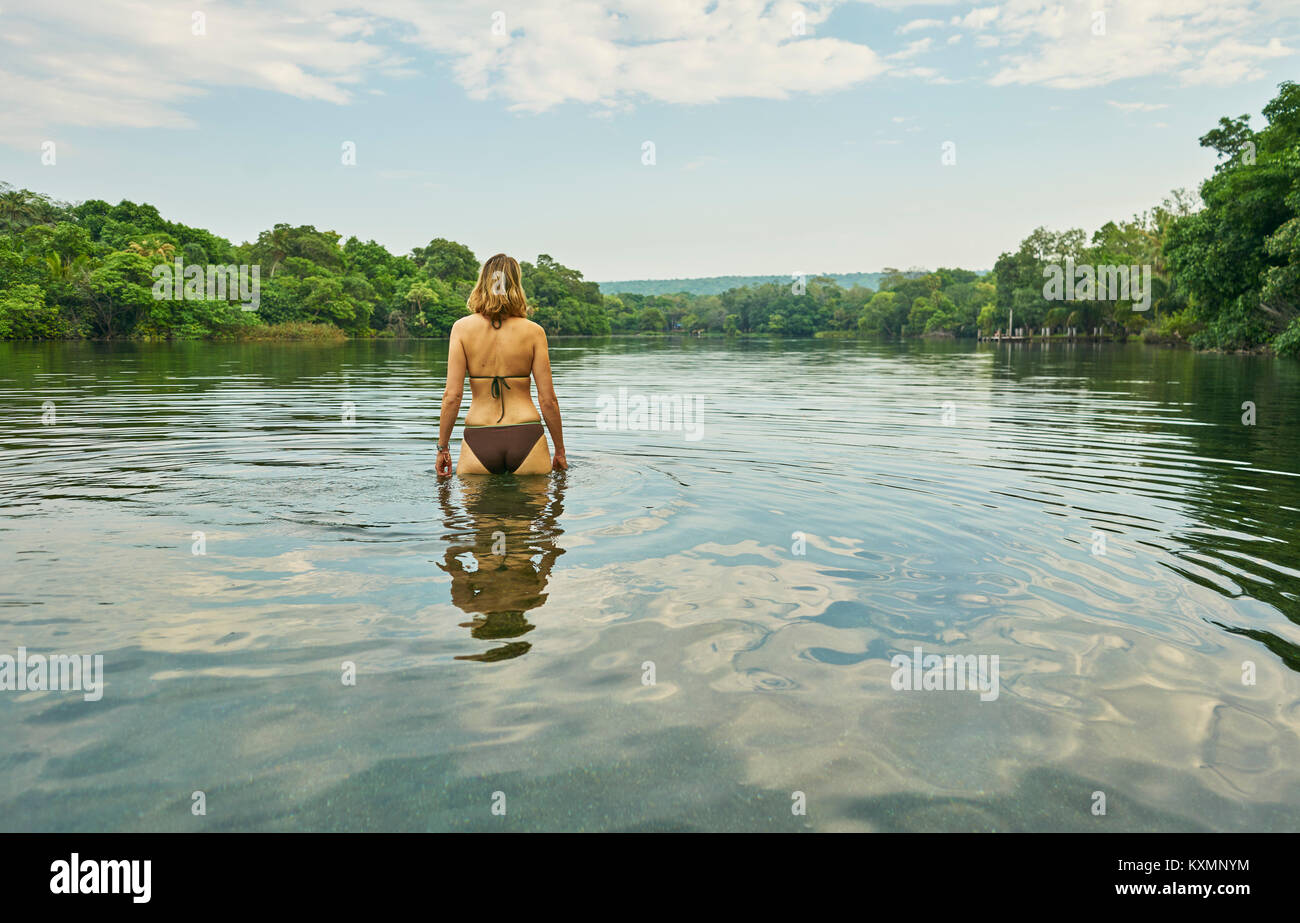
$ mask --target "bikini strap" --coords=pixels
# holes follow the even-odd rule
[[[501,415],[499,416],[498,423],[504,418],[504,393],[503,388],[509,391],[510,387],[506,382],[505,376],[492,376],[492,381],[491,394],[493,398],[499,399],[501,406]]]
[[[469,375],[469,379],[486,379],[490,378],[492,380],[491,395],[494,399],[498,399],[501,404],[501,414],[498,420],[499,423],[504,417],[504,390],[510,390],[510,387],[506,381],[508,377],[523,378],[528,378],[528,375],[518,376],[509,376],[497,375],[493,376],[481,375]]]

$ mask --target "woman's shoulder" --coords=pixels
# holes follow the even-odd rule
[[[544,328],[540,325],[528,318],[516,316],[509,319],[509,323],[520,333],[526,338],[531,339],[539,336],[544,337],[545,333]]]

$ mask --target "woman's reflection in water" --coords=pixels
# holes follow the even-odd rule
[[[479,654],[459,656],[455,659],[493,662],[520,656],[528,651],[532,644],[518,639],[533,629],[525,614],[543,605],[548,597],[545,590],[554,562],[563,551],[555,542],[563,532],[557,525],[561,513],[566,474],[562,470],[549,476],[498,476],[442,480],[438,487],[444,525],[448,527],[445,556],[438,566],[452,577],[451,600],[473,619],[463,624],[477,640],[508,642]],[[459,490],[461,503],[454,502],[453,492]]]

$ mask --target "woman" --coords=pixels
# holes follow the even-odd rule
[[[450,337],[447,383],[442,400],[436,469],[439,477],[452,474],[449,440],[460,409],[465,378],[469,377],[472,397],[465,421],[461,451],[456,471],[459,475],[492,473],[539,474],[567,468],[558,404],[553,385],[545,330],[525,317],[529,310],[522,287],[518,261],[499,253],[485,262],[467,304],[472,313],[454,323]],[[542,420],[531,401],[529,375],[536,379]],[[554,457],[550,457],[542,425],[543,418],[555,444]]]

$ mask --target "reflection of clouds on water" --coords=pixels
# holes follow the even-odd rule
[[[709,394],[709,428],[699,444],[651,433],[598,432],[585,414],[567,422],[573,469],[538,494],[501,480],[438,482],[429,451],[437,415],[428,398],[442,360],[433,345],[351,344],[318,370],[296,350],[263,350],[266,378],[240,352],[157,350],[168,374],[124,383],[84,366],[54,428],[32,423],[29,386],[0,388],[26,426],[0,425],[8,459],[0,549],[20,564],[0,611],[0,643],[106,653],[103,707],[46,696],[0,697],[14,732],[13,758],[0,778],[0,810],[17,828],[88,825],[171,829],[191,820],[185,800],[159,806],[158,791],[221,775],[222,828],[442,829],[480,825],[482,787],[511,792],[511,825],[666,829],[1295,829],[1300,697],[1297,687],[1295,523],[1277,511],[1297,508],[1293,437],[1275,427],[1243,435],[1236,410],[1217,423],[1210,407],[1261,383],[1227,358],[1115,350],[955,353],[859,344],[688,344],[680,350],[641,342],[580,352],[581,367],[556,360],[557,386],[655,388],[680,380]],[[963,692],[894,692],[889,657],[920,644],[927,652],[999,655],[1002,693],[993,703]],[[1294,387],[1278,378],[1267,395],[1275,419],[1295,419]],[[809,817],[790,818],[790,791],[808,793]],[[1088,814],[1093,790],[1107,792],[1108,817]],[[357,687],[339,685],[341,661],[357,663]],[[1241,661],[1258,664],[1258,684],[1242,685]],[[189,554],[193,531],[206,532],[207,555]],[[1106,532],[1107,554],[1090,554],[1094,529]],[[342,400],[356,403],[356,423],[338,420]],[[641,684],[644,662],[655,663],[656,685]],[[792,553],[792,532],[807,536],[806,554]]]
[[[505,772],[518,744],[537,750],[537,772],[563,775],[572,760],[566,749],[537,746],[563,724],[593,762],[621,765],[637,738],[698,726],[735,761],[736,783],[766,791],[805,790],[834,820],[812,811],[813,828],[913,829],[935,826],[1045,829],[1014,794],[1040,782],[1066,803],[1080,794],[1059,780],[1110,790],[1113,829],[1184,825],[1185,799],[1195,798],[1197,822],[1225,830],[1274,824],[1259,805],[1286,803],[1294,783],[1300,710],[1276,708],[1291,697],[1282,665],[1261,660],[1258,686],[1241,686],[1239,662],[1256,655],[1248,641],[1195,628],[1242,614],[1236,603],[1120,553],[1100,561],[1083,550],[1031,557],[1000,541],[991,521],[955,555],[928,549],[944,531],[935,525],[893,523],[834,538],[808,533],[808,554],[792,556],[783,530],[773,528],[774,543],[700,541],[694,496],[665,492],[657,509],[667,525],[637,532],[637,496],[598,495],[583,515],[557,517],[565,489],[542,477],[537,491],[511,486],[462,496],[460,484],[440,488],[430,477],[420,506],[418,488],[394,486],[389,515],[368,528],[334,498],[306,489],[280,494],[284,514],[253,535],[248,526],[210,530],[208,557],[191,561],[184,527],[175,548],[150,549],[136,519],[102,520],[119,538],[100,556],[87,557],[87,594],[132,555],[149,554],[157,566],[152,611],[79,625],[78,633],[111,644],[129,638],[149,652],[153,681],[282,682],[321,675],[347,656],[359,662],[363,684],[406,678],[444,685],[437,663],[532,644],[531,655],[458,683],[451,723],[471,746],[458,759],[463,772]],[[889,656],[918,642],[940,651],[999,654],[1003,694],[992,704],[958,693],[908,694],[889,689]],[[332,722],[318,719],[293,732],[280,720],[247,740],[248,755],[288,745],[310,748],[306,733],[328,734]],[[394,722],[418,721],[419,709],[379,696]],[[1025,781],[1025,766],[1060,767],[1056,783]],[[308,791],[353,771],[326,761]],[[640,685],[640,664],[657,663],[657,686]],[[507,556],[492,556],[493,531],[505,533]],[[1125,799],[1144,806],[1136,816],[1118,813]],[[1243,800],[1257,807],[1239,816],[1226,811]],[[1054,807],[1054,823],[1074,816]]]
[[[1143,809],[1126,817],[1112,805],[1113,830],[1197,826],[1180,820],[1191,796],[1205,805],[1200,821],[1216,829],[1241,829],[1240,799],[1277,806],[1292,800],[1300,742],[1300,714],[1275,709],[1289,676],[1278,664],[1254,688],[1241,686],[1239,665],[1250,645],[1191,646],[1162,619],[1127,625],[1123,608],[1103,620],[1078,614],[1074,600],[1052,601],[1014,591],[980,599],[975,614],[936,624],[929,602],[892,583],[865,584],[831,562],[788,557],[783,550],[746,542],[728,546],[708,542],[679,554],[598,568],[567,567],[554,576],[553,598],[589,598],[599,613],[560,615],[548,629],[547,653],[575,677],[584,661],[592,674],[586,698],[611,698],[633,711],[625,717],[643,731],[707,723],[717,728],[717,739],[741,760],[744,784],[771,790],[803,789],[842,804],[912,792],[921,798],[992,798],[1001,809],[1013,803],[1027,766],[1060,767],[1060,779],[1077,781],[1087,790],[1062,787],[1052,816],[1071,829],[1089,829],[1090,792],[1100,787]],[[889,657],[921,639],[939,653],[998,654],[1003,694],[993,703],[963,692],[896,692],[889,686]],[[1202,620],[1231,606],[1216,594],[1178,586],[1170,576],[1163,590]],[[652,699],[636,686],[636,666],[644,659],[656,661],[660,681],[673,683],[673,694]],[[991,829],[1051,829],[1030,816],[1038,807],[1021,804],[1012,815],[990,817]],[[933,822],[968,823],[943,805],[924,809]],[[1261,806],[1244,826],[1265,829],[1275,822]],[[559,694],[572,710],[584,698],[582,685]],[[891,571],[901,564],[877,555],[873,566]],[[520,677],[521,691],[540,682],[536,676]],[[1124,606],[1140,614],[1141,599],[1129,599]],[[663,575],[671,573],[672,590],[662,591]],[[472,719],[485,719],[493,710],[483,706]]]

